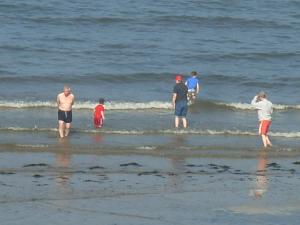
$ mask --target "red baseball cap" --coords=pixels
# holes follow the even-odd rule
[[[182,80],[182,76],[179,74],[177,74],[175,78],[176,81],[181,81]]]

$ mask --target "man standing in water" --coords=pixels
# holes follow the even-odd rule
[[[74,96],[71,92],[71,88],[68,86],[64,86],[63,92],[59,94],[58,94],[57,98],[58,112],[58,118],[59,132],[60,138],[66,137],[70,134],[69,133],[71,127],[72,117],[72,107],[74,103]]]
[[[273,111],[272,104],[271,102],[266,99],[266,93],[262,91],[252,99],[251,104],[257,109],[258,113],[258,118],[260,122],[259,127],[259,134],[260,134],[262,138],[263,144],[265,148],[269,146],[271,147],[272,145],[267,134],[268,133],[271,122],[271,115]]]
[[[187,101],[187,97],[188,89],[186,85],[182,82],[182,76],[180,75],[176,75],[175,79],[176,81],[176,85],[174,86],[173,93],[172,103],[175,110],[175,127],[178,128],[179,126],[180,118],[182,121],[184,129],[185,128],[187,128],[187,121],[186,117],[188,109]]]

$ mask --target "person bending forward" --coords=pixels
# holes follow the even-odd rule
[[[271,124],[271,114],[273,113],[273,109],[272,104],[266,97],[266,93],[262,91],[260,93],[255,96],[254,97],[251,102],[252,105],[256,108],[258,112],[259,126],[259,134],[260,134],[262,138],[263,144],[265,148],[269,146],[271,147],[272,145],[269,139],[268,134],[269,128]]]

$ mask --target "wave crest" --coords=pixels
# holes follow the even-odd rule
[[[104,134],[127,135],[159,135],[163,134],[170,135],[218,135],[241,136],[258,136],[257,132],[253,131],[233,130],[214,130],[208,129],[200,130],[196,129],[180,130],[169,129],[147,130],[119,130],[97,129],[78,129],[74,128],[73,130],[78,133],[97,134]],[[31,128],[19,127],[1,127],[0,131],[21,132],[58,132],[57,128],[41,128],[35,127]],[[269,135],[275,137],[296,138],[300,138],[300,132],[270,132]]]
[[[139,102],[123,102],[113,101],[111,102],[106,102],[105,106],[107,110],[146,110],[157,109],[166,110],[171,109],[172,106],[170,102],[159,101]],[[52,101],[0,101],[0,108],[57,108],[56,102]],[[229,103],[209,101],[200,101],[191,107],[202,108],[221,108],[237,110],[254,110],[250,103],[235,102],[237,103]],[[74,104],[73,109],[93,109],[97,103],[89,101],[79,101]],[[300,110],[300,105],[294,105],[274,104],[273,107],[276,110]]]

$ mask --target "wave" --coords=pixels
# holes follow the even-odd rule
[[[192,129],[182,130],[167,129],[153,130],[118,130],[96,129],[78,129],[74,128],[71,130],[75,133],[99,134],[125,135],[215,135],[238,136],[258,136],[257,132],[253,131],[231,130],[213,130],[209,129],[203,130]],[[1,127],[0,131],[5,132],[58,132],[57,128],[43,128],[35,127],[31,128],[19,127]],[[269,135],[273,137],[299,138],[300,138],[300,132],[270,132]]]
[[[60,84],[64,83],[72,85],[86,85],[90,86],[93,85],[99,87],[99,86],[116,85],[130,84],[141,85],[149,85],[149,83],[161,88],[161,84],[171,85],[175,75],[169,72],[163,73],[140,73],[118,74],[90,73],[92,74],[77,74],[73,76],[67,74],[63,75],[62,74],[56,75],[45,75],[47,74],[39,75],[11,75],[4,70],[0,70],[0,81],[2,85],[20,83],[27,83],[40,85],[41,83],[52,84]],[[259,81],[255,78],[250,78],[244,75],[225,74],[207,74],[203,75],[200,75],[200,82],[209,87],[218,84],[225,86],[232,85],[236,85],[246,87],[253,87],[263,89],[276,89],[284,86],[287,87],[296,87],[300,85],[300,78],[287,75],[263,81]],[[183,76],[186,80],[189,76],[187,71]]]
[[[97,73],[89,74],[81,74],[83,75],[77,74],[76,76],[72,75],[65,74],[64,76],[60,75],[40,75],[22,76],[24,75],[18,76],[17,75],[11,76],[6,76],[10,74],[8,74],[3,71],[3,75],[0,77],[0,81],[5,83],[26,82],[34,82],[41,83],[39,82],[56,83],[60,83],[85,84],[83,83],[89,84],[97,82],[118,83],[134,83],[156,81],[169,81],[173,80],[174,74],[168,73],[143,73],[121,74],[101,74]]]
[[[108,110],[149,110],[153,109],[158,110],[170,110],[172,106],[170,102],[159,101],[139,102],[121,102],[114,101],[105,103],[105,108]],[[228,103],[213,101],[198,101],[190,107],[202,109],[210,109],[212,108],[218,110],[218,109],[239,110],[255,110],[250,103],[238,103],[240,102],[232,103]],[[56,102],[52,101],[0,101],[0,108],[17,108],[21,109],[32,108],[57,108]],[[81,110],[82,109],[93,109],[95,106],[95,102],[87,101],[79,101],[74,104],[73,109]],[[292,105],[278,104],[274,104],[273,107],[276,110],[300,110],[300,105]]]
[[[251,28],[261,28],[259,27],[268,28],[290,28],[290,25],[269,20],[255,19],[244,18],[240,17],[220,16],[211,16],[205,17],[197,16],[177,15],[174,15],[170,16],[165,16],[157,17],[155,20],[161,23],[184,23],[193,24],[215,26],[223,26],[221,27],[227,26],[225,27],[239,26]]]
[[[219,106],[222,106],[228,108],[242,110],[254,110],[253,106],[251,104],[247,103],[225,103],[217,102],[213,104],[215,104]],[[300,110],[300,105],[291,105],[277,104],[273,104],[273,108],[276,110]]]
[[[68,17],[47,16],[36,16],[34,17],[28,17],[22,18],[26,21],[35,23],[40,24],[48,24],[59,25],[72,24],[76,23],[78,25],[99,24],[108,24],[119,23],[123,23],[131,21],[131,19],[130,18],[112,17],[92,17],[88,16]]]
[[[152,101],[151,101],[149,102],[107,102],[104,107],[108,110],[137,110],[158,109],[168,109],[172,106],[170,102]],[[56,102],[50,101],[0,101],[0,108],[57,108]],[[95,102],[87,101],[80,101],[75,104],[74,103],[73,109],[94,109],[95,105]]]
[[[300,52],[282,52],[278,51],[256,52],[249,52],[246,51],[242,52],[238,52],[210,53],[192,54],[183,56],[181,56],[187,60],[199,60],[203,61],[220,60],[230,60],[228,61],[236,60],[240,61],[243,60],[252,61],[256,63],[261,60],[291,60],[295,60],[299,58]]]

